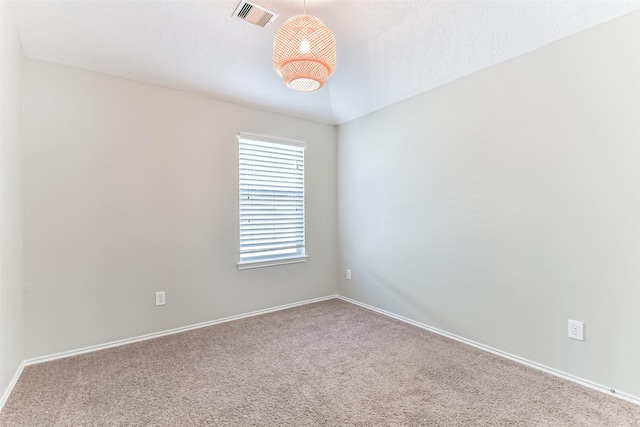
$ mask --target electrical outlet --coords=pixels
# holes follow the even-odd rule
[[[346,278],[347,280],[351,280],[351,271],[352,270],[348,269],[346,271]]]
[[[574,339],[584,341],[584,325],[582,321],[568,320],[568,337]]]
[[[156,306],[165,305],[166,300],[165,297],[165,292],[163,291],[159,292],[156,292]]]

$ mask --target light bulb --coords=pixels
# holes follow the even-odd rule
[[[302,54],[306,54],[309,53],[311,47],[309,41],[305,38],[301,41],[300,46],[300,51]]]

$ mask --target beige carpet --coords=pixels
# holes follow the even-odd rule
[[[640,407],[540,372],[339,300],[318,303],[47,363],[27,367],[0,415],[1,426],[331,426],[571,426],[640,426]]]

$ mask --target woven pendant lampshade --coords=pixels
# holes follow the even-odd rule
[[[282,78],[285,84],[292,89],[302,92],[311,92],[322,88],[335,70],[337,64],[336,51],[336,42],[333,34],[320,19],[311,15],[304,14],[292,16],[276,32],[273,45],[273,61],[275,70]]]

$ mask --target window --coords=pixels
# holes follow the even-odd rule
[[[305,246],[304,185],[304,143],[241,133],[239,137],[239,196],[240,254],[238,268],[242,269],[306,261]]]

